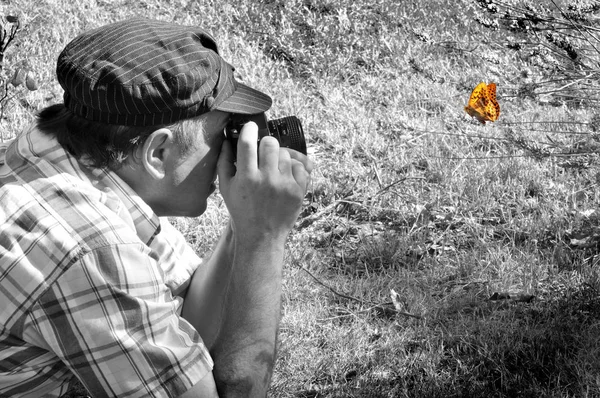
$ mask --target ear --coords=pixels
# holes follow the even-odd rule
[[[173,150],[173,135],[172,131],[166,128],[161,128],[151,133],[145,141],[142,147],[141,162],[147,173],[154,179],[161,179],[165,177],[166,169],[166,162]]]

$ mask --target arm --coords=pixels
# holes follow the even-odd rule
[[[209,310],[219,321],[218,326],[202,325],[202,319],[192,323],[199,330],[211,352],[215,365],[213,373],[219,393],[223,396],[266,396],[274,364],[276,337],[280,314],[281,284],[285,241],[298,215],[312,165],[303,155],[280,148],[275,139],[267,137],[262,140],[259,155],[257,151],[257,127],[250,123],[242,131],[238,144],[237,170],[233,163],[233,156],[228,143],[224,144],[218,166],[220,188],[231,216],[231,223],[203,271],[194,276],[184,306],[184,316],[194,317],[200,309]]]
[[[268,255],[262,256],[254,250],[247,251],[236,245],[233,230],[230,223],[204,266],[195,272],[185,298],[182,314],[198,331],[211,354],[215,363],[214,371],[179,398],[249,396],[265,396],[274,363],[276,332],[279,321],[279,297],[281,290],[281,258]],[[254,264],[272,265],[276,272],[268,277],[259,272],[249,276]],[[262,302],[254,298],[255,294],[265,297],[266,301]],[[233,346],[233,341],[241,348],[231,353]],[[216,392],[215,378],[219,383],[219,396]],[[231,274],[234,268],[242,271]],[[240,259],[245,263],[240,265]],[[253,389],[256,393],[250,394]]]
[[[206,398],[219,398],[216,387],[214,377],[212,372],[210,372],[190,389],[183,394],[177,398],[195,398],[199,397]]]
[[[192,324],[202,337],[205,346],[210,350],[214,344],[222,325],[225,308],[225,296],[229,288],[229,282],[232,270],[234,247],[234,239],[231,224],[229,224],[211,254],[194,273],[186,294],[182,311],[182,316]]]
[[[234,257],[234,267],[237,275],[231,278],[230,291],[225,300],[226,313],[224,317],[221,331],[215,345],[210,351],[215,361],[214,373],[219,391],[224,396],[248,396],[257,397],[266,395],[274,365],[276,336],[280,318],[280,300],[282,280],[283,245],[266,242],[259,247],[246,248],[242,245],[236,245]],[[237,270],[243,270],[238,274]]]
[[[264,396],[268,387],[274,363],[276,334],[279,318],[283,246],[269,241],[260,247],[254,247],[247,250],[240,245],[236,245],[231,226],[228,226],[204,268],[196,271],[185,299],[182,315],[191,322],[201,335],[215,362],[215,367],[210,375],[213,385],[216,377],[219,387],[220,396]],[[206,378],[181,398],[205,396],[211,389],[210,381]],[[254,389],[257,394],[249,394]]]

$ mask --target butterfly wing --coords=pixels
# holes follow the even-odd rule
[[[487,87],[486,93],[487,102],[485,108],[485,113],[489,121],[495,121],[498,119],[500,112],[500,107],[496,97],[496,83],[490,83]]]
[[[485,112],[485,108],[488,102],[487,97],[487,86],[485,82],[480,82],[475,88],[472,92],[469,99],[468,104],[464,109],[470,116],[474,117],[482,123],[485,124],[486,119]]]

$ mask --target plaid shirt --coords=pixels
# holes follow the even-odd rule
[[[0,397],[57,397],[64,393],[75,374],[95,397],[171,397],[180,395],[212,370],[212,361],[196,330],[179,315],[182,299],[176,295],[184,292],[194,271],[201,262],[179,232],[164,219],[159,219],[143,201],[113,172],[83,167],[54,140],[33,128],[19,136],[6,150],[5,158],[0,154]]]

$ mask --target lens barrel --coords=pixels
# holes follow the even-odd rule
[[[268,121],[268,125],[269,135],[275,137],[279,142],[281,147],[287,147],[298,151],[306,155],[307,153],[306,142],[304,136],[303,129],[300,120],[294,116],[288,116],[282,118]]]

